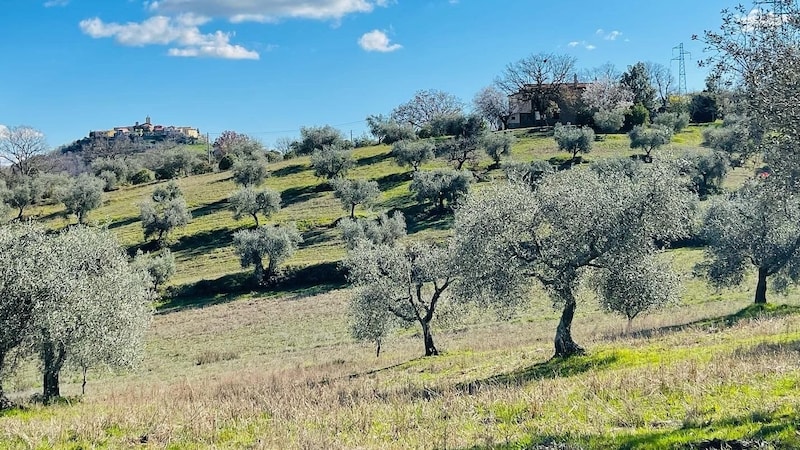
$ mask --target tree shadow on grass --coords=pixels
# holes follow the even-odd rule
[[[320,183],[322,184],[295,187],[284,189],[281,193],[281,199],[282,207],[287,207],[299,203],[321,196],[321,192],[326,190],[326,183]]]
[[[301,164],[292,164],[294,165],[289,165],[279,169],[271,171],[271,176],[276,177],[282,177],[297,174],[310,169],[307,165]]]
[[[316,295],[344,287],[346,283],[345,275],[338,262],[328,262],[306,266],[288,266],[273,280],[266,285],[259,285],[254,279],[252,270],[227,275],[211,280],[203,280],[169,289],[166,301],[157,307],[157,313],[161,314],[231,302],[244,295],[277,295],[290,298],[302,298]]]
[[[408,173],[394,173],[396,174],[391,174],[375,179],[378,184],[381,191],[384,192],[395,188],[409,181],[410,177]]]
[[[532,366],[520,368],[510,372],[500,374],[484,379],[461,383],[456,386],[458,390],[472,394],[477,392],[484,387],[507,386],[523,386],[533,381],[545,379],[567,378],[591,371],[602,369],[617,362],[617,355],[611,355],[585,355],[566,358],[553,358],[545,362],[535,364]]]
[[[519,441],[469,447],[469,450],[522,448],[544,450],[573,450],[591,448],[610,448],[628,450],[643,448],[661,448],[707,450],[741,450],[773,448],[798,448],[800,440],[796,431],[798,417],[794,414],[778,414],[767,411],[756,411],[746,415],[699,423],[689,423],[685,421],[676,428],[646,432],[631,430],[630,432],[595,434],[562,434],[534,435],[520,439]],[[738,438],[731,440],[730,435],[742,435]]]
[[[129,217],[124,219],[113,221],[108,224],[108,229],[111,230],[122,227],[130,225],[141,220],[139,216]]]
[[[233,241],[233,234],[239,230],[227,229],[219,229],[197,232],[191,235],[182,237],[178,242],[171,246],[172,253],[180,253],[182,257],[186,258],[195,257],[209,252],[213,250],[231,245]]]
[[[407,233],[410,235],[425,230],[447,230],[451,228],[453,223],[454,217],[451,210],[447,209],[441,211],[436,208],[426,204],[416,204],[399,210],[406,216],[407,226]]]
[[[773,318],[796,314],[800,313],[800,306],[790,305],[760,304],[752,304],[739,311],[728,315],[712,318],[697,320],[683,324],[673,325],[637,331],[631,335],[634,337],[647,339],[662,335],[675,333],[692,328],[697,328],[711,330],[717,330],[731,327],[743,321],[764,318]]]
[[[227,198],[225,198],[198,208],[191,210],[192,216],[194,218],[198,218],[218,212],[227,208],[229,203]]]
[[[386,159],[391,158],[391,153],[381,153],[376,155],[364,157],[357,160],[357,165],[361,166],[372,165],[380,162]]]

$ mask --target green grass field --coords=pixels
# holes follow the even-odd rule
[[[717,291],[692,275],[692,267],[704,257],[700,248],[679,248],[665,255],[683,275],[684,287],[681,303],[634,321],[631,333],[624,333],[626,320],[603,313],[587,291],[582,294],[572,334],[589,351],[588,356],[552,361],[552,339],[559,316],[541,292],[506,321],[486,311],[468,309],[463,318],[440,325],[435,332],[442,356],[421,359],[422,343],[414,327],[387,338],[377,359],[373,343],[355,342],[348,333],[348,290],[322,287],[199,297],[170,302],[154,318],[142,364],[134,373],[90,372],[87,395],[79,397],[81,376],[70,371],[62,375],[64,402],[46,407],[24,401],[40,387],[35,363],[26,363],[5,386],[26,407],[0,413],[0,448],[72,449],[95,448],[530,448],[553,449],[602,448],[799,448],[800,368],[800,295],[772,296],[770,305],[759,310],[751,306],[754,283],[750,278],[740,289]],[[176,234],[172,248],[179,262],[173,288],[220,283],[228,277],[246,277],[230,245],[233,231],[252,226],[251,220],[234,221],[225,201],[235,189],[229,171],[178,179],[195,219]],[[269,222],[296,221],[306,241],[287,264],[299,268],[339,261],[345,254],[333,222],[347,214],[309,167],[308,157],[271,164],[272,176],[264,184],[281,192],[285,208]],[[412,239],[446,237],[450,219],[429,216],[412,201],[409,174],[389,157],[389,146],[356,149],[357,166],[349,176],[379,180],[383,194],[372,214],[395,208],[406,212]],[[155,189],[155,184],[126,187],[107,195],[103,207],[91,213],[90,220],[108,225],[124,245],[134,247],[143,244],[137,205]],[[511,157],[522,160],[561,158],[552,139],[521,131]],[[613,135],[598,143],[585,160],[631,154],[625,135]],[[702,150],[700,127],[689,127],[663,152],[676,155]],[[66,225],[58,207],[42,207],[32,212],[56,228]],[[749,169],[737,169],[732,184],[749,177]],[[487,178],[502,179],[501,170],[487,171]],[[444,166],[439,160],[428,167]]]

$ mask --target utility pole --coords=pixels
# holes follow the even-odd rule
[[[678,50],[678,54],[671,59],[674,61],[678,61],[679,65],[678,86],[678,96],[683,95],[688,93],[686,78],[686,73],[685,56],[691,56],[690,52],[685,51],[683,42],[679,44],[679,45],[673,48],[673,55],[675,54],[675,50]]]
[[[211,164],[212,155],[211,152],[211,146],[210,141],[209,134],[207,131],[206,135],[207,145],[207,151],[208,163]]]

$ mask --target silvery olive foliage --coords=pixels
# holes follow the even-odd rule
[[[138,251],[132,263],[136,268],[145,272],[149,275],[155,289],[164,284],[175,274],[176,270],[175,258],[169,249],[164,249],[159,254],[155,255]]]
[[[261,214],[268,218],[280,210],[281,197],[279,192],[271,189],[255,189],[250,187],[246,187],[235,192],[229,199],[230,208],[233,212],[233,216],[236,221],[248,215],[254,218],[256,228],[260,226],[258,214]]]
[[[510,184],[493,186],[469,195],[456,211],[454,255],[453,259],[457,275],[454,287],[459,296],[506,311],[529,300],[532,281],[538,281],[548,292],[555,306],[563,308],[555,339],[555,355],[560,357],[583,353],[583,349],[572,340],[571,323],[577,304],[577,289],[583,280],[594,280],[598,297],[604,302],[611,300],[605,296],[623,291],[613,283],[630,278],[629,272],[634,264],[645,267],[661,254],[657,242],[668,242],[690,235],[696,200],[675,166],[661,162],[650,165],[618,165],[618,171],[610,164],[602,170],[563,171],[544,176],[533,192],[528,185]],[[648,295],[672,288],[675,278],[639,276],[642,281],[653,286],[642,286],[636,295]],[[659,303],[658,299],[646,299],[651,303]]]
[[[393,145],[391,153],[397,164],[404,167],[411,166],[416,173],[419,169],[420,165],[435,158],[434,150],[435,146],[431,140],[425,139],[423,140],[401,140]]]
[[[449,257],[447,248],[424,242],[417,242],[406,245],[375,244],[362,239],[349,253],[343,264],[355,289],[350,305],[351,331],[354,337],[379,342],[389,332],[398,327],[407,327],[416,323],[421,327],[425,357],[439,354],[434,342],[432,327],[439,311],[451,300],[445,293],[452,281],[451,266],[447,262]]]
[[[71,227],[57,234],[47,234],[38,226],[27,222],[0,227],[0,258],[3,262],[0,279],[2,322],[0,359],[6,359],[12,351],[22,355],[35,352],[41,357],[44,384],[43,397],[48,399],[59,395],[59,374],[66,365],[85,368],[103,365],[114,367],[134,367],[141,355],[144,333],[151,319],[154,293],[149,275],[129,263],[127,256],[108,231],[88,228],[81,226]],[[0,382],[3,374],[4,361],[0,360]]]
[[[331,180],[331,184],[334,190],[334,196],[340,200],[345,211],[347,211],[351,219],[355,219],[355,208],[359,205],[367,208],[371,206],[380,195],[380,191],[378,183],[373,180],[365,180],[361,179],[353,180],[341,178]]]
[[[348,250],[354,249],[361,241],[365,240],[374,244],[379,245],[383,244],[391,246],[395,244],[398,240],[406,236],[406,221],[401,211],[396,211],[390,218],[385,212],[375,219],[344,219],[340,221],[338,227],[342,234],[342,237]]]
[[[637,125],[628,133],[630,140],[630,148],[635,149],[642,149],[645,153],[645,161],[652,161],[652,152],[665,145],[670,143],[673,136],[673,129],[662,125],[655,125],[648,127],[641,125]]]
[[[298,246],[303,240],[295,224],[291,223],[286,225],[272,226],[262,226],[253,230],[242,230],[235,233],[233,237],[235,253],[239,256],[242,268],[255,266],[254,276],[257,283],[262,284],[270,282],[277,274],[278,266],[295,252]],[[268,264],[265,271],[263,261],[266,257]]]
[[[511,152],[511,148],[516,141],[516,139],[513,134],[506,132],[500,132],[498,133],[488,133],[482,136],[480,144],[486,153],[494,162],[498,167],[502,158],[510,156]]]
[[[155,189],[151,197],[151,201],[145,201],[140,206],[140,216],[145,238],[156,237],[156,241],[161,247],[168,243],[169,235],[174,229],[184,226],[191,220],[191,215],[179,188],[174,181],[170,181],[164,186]]]
[[[772,286],[777,292],[785,291],[789,284],[800,281],[800,198],[797,193],[786,191],[780,181],[771,176],[766,179],[751,181],[727,198],[716,200],[708,210],[704,221],[702,237],[708,244],[706,251],[707,260],[697,267],[717,286],[735,286],[743,283],[745,274],[754,266],[757,270],[757,283],[754,303],[766,303],[767,280],[772,280]]]
[[[539,183],[544,176],[555,172],[555,167],[547,161],[539,160],[529,162],[509,161],[504,163],[502,166],[508,180],[513,183],[526,185],[532,190],[536,189]]]
[[[14,368],[17,356],[29,348],[21,348],[23,344],[27,344],[34,328],[34,313],[38,304],[46,301],[49,294],[45,285],[42,281],[47,274],[44,262],[52,260],[50,247],[45,244],[47,238],[43,228],[27,221],[0,226],[0,410],[9,405],[3,394],[3,381]]]
[[[237,160],[234,164],[232,170],[232,176],[235,183],[246,188],[249,187],[256,187],[263,183],[269,175],[266,158],[262,156],[248,157]]]
[[[344,146],[339,144],[327,145],[320,149],[315,149],[311,155],[311,166],[314,170],[315,176],[322,178],[331,179],[340,177],[344,177],[351,167],[355,164],[350,150]]]
[[[588,127],[579,127],[572,125],[555,124],[554,133],[554,138],[560,150],[566,151],[572,154],[572,162],[576,161],[578,153],[588,154],[592,149],[593,144],[595,137],[594,131]]]
[[[421,203],[431,203],[436,206],[439,211],[443,211],[448,207],[452,207],[456,201],[468,192],[469,186],[474,179],[470,171],[461,171],[450,169],[438,169],[429,171],[420,171],[416,173],[410,186],[410,190],[415,193],[416,199]]]
[[[102,194],[105,183],[104,181],[91,175],[84,173],[75,178],[70,185],[65,191],[61,199],[65,206],[67,214],[73,214],[77,217],[78,223],[82,224],[86,223],[88,212],[100,206],[102,202]]]

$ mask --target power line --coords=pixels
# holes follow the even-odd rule
[[[277,134],[296,133],[302,131],[299,129],[292,129],[288,130],[283,130],[261,131],[245,132],[241,132],[242,134],[251,135],[262,135]],[[335,124],[330,126],[334,127],[338,127],[358,124],[367,122],[365,120],[360,120],[343,123]],[[221,135],[224,131],[218,132],[206,132],[206,134],[211,135]]]

